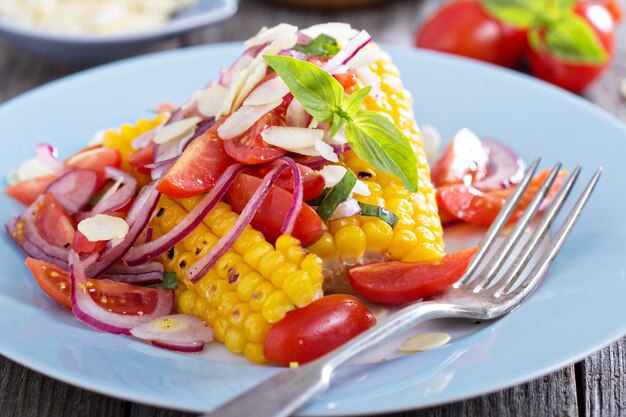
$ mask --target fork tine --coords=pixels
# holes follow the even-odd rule
[[[497,252],[486,264],[478,275],[479,277],[475,283],[474,292],[478,292],[484,288],[488,287],[498,280],[498,273],[501,268],[526,229],[539,210],[541,204],[550,190],[556,178],[561,167],[560,161],[553,168],[550,174],[534,197],[531,202],[506,239],[500,246]]]
[[[528,275],[520,284],[516,289],[509,294],[512,297],[519,298],[519,303],[532,292],[542,279],[566,240],[584,208],[600,177],[603,169],[599,168],[589,182],[565,221],[558,231],[549,249],[540,259]]]
[[[579,164],[570,175],[566,182],[556,196],[554,201],[531,237],[526,243],[511,265],[503,275],[503,280],[496,285],[498,286],[490,289],[495,291],[494,296],[497,297],[505,293],[509,292],[514,285],[531,258],[539,247],[541,242],[548,232],[550,227],[562,208],[580,174],[582,168]]]
[[[487,251],[491,248],[495,239],[503,229],[529,184],[540,162],[541,158],[537,157],[528,168],[525,176],[516,188],[513,194],[509,199],[479,243],[479,250],[468,267],[465,273],[453,287],[457,287],[468,282]]]

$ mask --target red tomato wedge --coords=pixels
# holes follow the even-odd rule
[[[221,139],[217,136],[216,128],[211,128],[205,133],[191,142],[173,166],[161,180],[157,186],[157,190],[168,196],[176,198],[183,198],[195,196],[209,191],[223,173],[233,162],[224,151]]]
[[[504,206],[507,199],[514,193],[514,187],[503,190],[485,192],[460,184],[441,187],[437,189],[437,200],[440,207],[459,219],[465,221],[485,225],[490,225]],[[516,209],[509,220],[513,222],[520,218],[523,212],[528,206],[548,176],[550,171],[544,170],[533,178],[528,188],[520,200]],[[560,188],[567,174],[566,172],[560,172],[542,204],[542,209],[549,205]]]
[[[333,76],[342,86],[345,90],[347,90],[357,84],[356,76],[354,72],[348,72],[346,73],[333,74]]]
[[[159,298],[158,289],[138,286],[113,281],[106,279],[88,279],[87,284],[92,299],[102,307],[114,313],[132,315],[152,313],[156,307]],[[67,271],[45,262],[28,257],[25,262],[39,286],[48,296],[66,308],[71,309],[70,290],[70,281]]]
[[[49,243],[58,247],[68,247],[73,242],[76,232],[76,228],[72,219],[66,212],[64,208],[57,201],[52,193],[46,193],[41,202],[37,204],[35,218],[35,224],[42,237]]]
[[[144,148],[139,150],[132,154],[129,158],[129,163],[137,172],[148,175],[152,172],[150,169],[145,166],[154,162],[154,146],[148,146]]]
[[[53,182],[58,177],[54,174],[50,174],[21,181],[19,183],[6,187],[5,191],[9,196],[23,204],[29,206],[42,194],[49,184]]]
[[[274,185],[269,194],[253,218],[251,223],[254,228],[262,233],[269,242],[273,243],[281,234],[280,230],[292,201],[292,193]],[[296,220],[292,236],[301,241],[302,246],[307,246],[317,241],[322,235],[324,231],[324,223],[314,210],[304,202],[302,208]],[[260,178],[246,174],[239,174],[234,183],[225,196],[225,200],[235,212],[241,213],[245,206],[262,182]]]
[[[486,177],[489,170],[489,155],[479,138],[467,129],[461,129],[454,136],[452,140],[445,149],[442,155],[433,166],[431,170],[431,178],[434,185],[439,186],[459,183],[470,184]]]
[[[325,181],[321,173],[301,164],[297,164],[297,165],[302,177],[303,187],[303,201],[309,201],[317,198],[325,187]],[[275,183],[275,185],[293,194],[293,177],[290,170],[286,169],[279,177]],[[275,166],[268,164],[264,164],[253,168],[251,171],[246,172],[260,178],[262,178]]]
[[[121,165],[121,157],[119,151],[114,148],[106,148],[101,146],[98,146],[85,149],[69,157],[65,162],[67,166],[75,168],[88,169],[98,172],[99,181],[97,187],[100,188],[107,180],[105,173],[105,168],[108,167],[119,168]]]
[[[295,310],[289,313],[281,320],[272,326],[267,335],[264,344],[264,354],[269,360],[278,364],[288,365],[292,362],[305,363],[318,358],[331,351],[376,324],[376,320],[369,310],[355,297],[342,294],[337,294],[324,297],[314,301],[306,307]]]
[[[349,272],[349,279],[352,286],[357,293],[367,300],[380,303],[395,304],[401,304],[411,302],[444,291],[457,281],[464,273],[479,248],[476,247],[459,250],[450,254],[446,254],[439,262],[423,262],[411,263],[394,261],[369,264],[353,268]]]
[[[286,150],[274,146],[267,143],[262,139],[261,132],[272,126],[285,126],[286,122],[286,110],[293,97],[289,95],[280,106],[262,116],[251,128],[240,136],[229,140],[224,140],[224,149],[229,156],[242,163],[252,165],[261,164],[275,160],[286,153]]]
[[[76,231],[76,233],[72,242],[71,246],[74,251],[80,254],[86,254],[98,252],[103,249],[106,245],[108,241],[99,241],[93,242],[88,240],[80,231]]]

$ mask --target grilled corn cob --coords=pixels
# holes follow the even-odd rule
[[[363,104],[366,109],[388,115],[411,141],[418,163],[419,185],[417,193],[413,193],[406,189],[398,178],[378,170],[364,161],[351,151],[341,156],[340,164],[351,170],[368,185],[371,196],[356,195],[357,200],[364,203],[385,207],[398,216],[399,221],[393,230],[387,223],[377,218],[358,215],[329,222],[327,231],[320,240],[308,248],[325,260],[325,291],[339,292],[350,291],[345,275],[346,266],[385,259],[413,262],[438,259],[444,255],[443,231],[438,215],[434,189],[430,181],[430,174],[419,129],[413,115],[411,95],[401,84],[398,69],[386,58],[370,66],[371,73],[377,78],[381,91],[379,98],[368,96]],[[375,44],[369,48],[378,48]]]

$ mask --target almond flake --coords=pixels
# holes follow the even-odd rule
[[[364,196],[370,196],[371,192],[368,187],[367,184],[362,181],[358,179],[357,180],[352,191],[355,195],[356,194]]]
[[[53,173],[53,171],[46,166],[41,163],[37,158],[33,158],[28,160],[24,162],[14,171],[13,179],[17,180],[16,182],[22,181]]]
[[[218,128],[218,135],[224,140],[230,140],[242,134],[255,124],[263,115],[277,107],[282,103],[281,99],[271,103],[261,106],[243,106],[227,118]]]
[[[345,167],[337,165],[325,165],[319,172],[323,177],[325,181],[326,187],[330,188],[334,186],[339,183],[344,176],[347,170]]]
[[[332,146],[326,143],[319,139],[314,145],[315,148],[323,158],[329,161],[334,162],[339,162],[339,159]],[[317,129],[320,130],[324,132],[322,129]],[[306,130],[311,130],[310,128]]]
[[[309,148],[322,139],[324,135],[324,131],[320,129],[311,129],[295,127],[271,126],[260,133],[265,142],[289,151],[299,152],[297,150]]]
[[[299,101],[294,98],[291,102],[287,109],[286,114],[286,122],[288,126],[297,127],[307,127],[310,117],[303,107]]]
[[[190,118],[184,119],[170,124],[163,127],[157,132],[153,140],[154,143],[159,144],[163,144],[167,142],[185,137],[195,129],[196,125],[202,120],[198,117],[192,117]]]
[[[261,29],[258,34],[251,38],[247,40],[244,44],[246,48],[250,48],[256,46],[262,45],[290,35],[295,35],[298,29],[296,26],[291,25],[284,23],[278,25],[270,28],[265,28]]]
[[[424,334],[416,335],[405,342],[399,349],[401,352],[410,353],[420,352],[430,350],[444,346],[449,342],[451,338],[449,334],[445,333],[426,333]]]
[[[103,214],[98,214],[98,215],[82,220],[78,225],[78,229],[90,242],[105,241],[124,238],[129,231],[129,227],[125,220],[117,217]]]
[[[261,105],[269,103],[282,98],[290,92],[285,82],[280,77],[276,77],[257,86],[248,96],[243,103],[245,105]]]
[[[228,95],[229,91],[227,87],[218,84],[214,84],[199,93],[197,100],[197,109],[204,117],[215,117],[223,105],[224,101]]]
[[[232,109],[238,109],[241,105],[245,99],[256,86],[266,77],[267,73],[268,66],[264,62],[260,62],[249,75],[235,98]]]
[[[344,42],[352,38],[358,34],[358,31],[354,29],[347,23],[333,22],[318,24],[302,30],[300,31],[313,39],[322,34],[335,38],[339,43]]]

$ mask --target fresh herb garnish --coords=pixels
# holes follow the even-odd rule
[[[345,124],[345,132],[348,143],[358,156],[378,169],[396,176],[402,180],[406,188],[413,192],[417,191],[418,184],[417,161],[409,140],[389,119],[382,115],[362,109],[361,104],[369,92],[371,87],[360,89],[348,97],[340,83],[328,73],[312,63],[302,61],[286,56],[265,56],[264,58],[271,68],[279,74],[294,96],[311,116],[320,122],[331,124],[330,136],[334,136]]]
[[[317,212],[320,217],[323,221],[327,221],[332,215],[340,204],[349,199],[357,180],[356,175],[351,170],[347,169],[346,172],[340,181],[333,187],[329,188],[320,204],[318,205]]]
[[[303,53],[309,56],[313,56],[314,55],[322,57],[333,56],[337,54],[340,50],[336,40],[329,36],[324,34],[320,34],[307,45],[296,45],[294,48],[295,50]]]
[[[399,218],[394,213],[384,207],[358,202],[361,209],[360,215],[364,216],[377,217],[383,221],[388,224],[393,228],[398,224]]]
[[[150,285],[148,286],[154,288],[172,289],[176,289],[178,286],[178,281],[177,274],[174,272],[165,272],[163,275],[163,282],[158,284]]]

